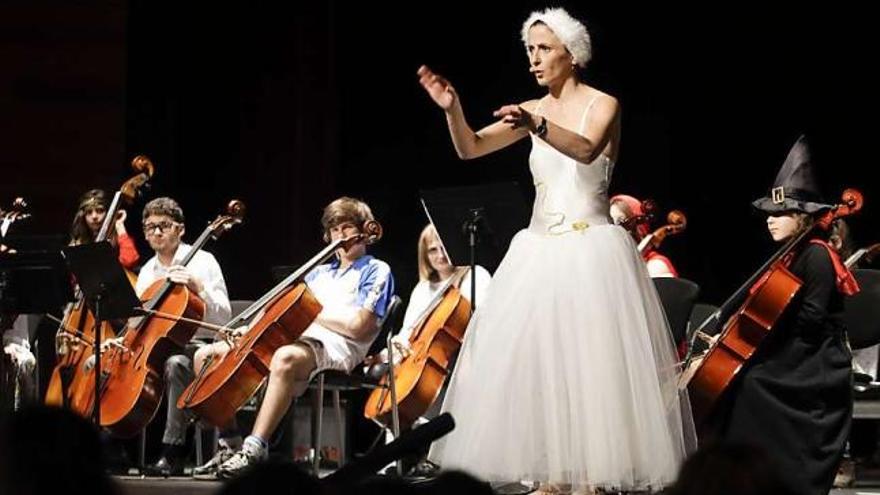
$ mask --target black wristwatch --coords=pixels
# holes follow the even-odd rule
[[[535,131],[535,135],[539,137],[543,137],[547,132],[548,129],[546,116],[541,116],[541,121],[536,127]]]

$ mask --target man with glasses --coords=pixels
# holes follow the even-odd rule
[[[175,200],[167,197],[159,197],[146,204],[143,211],[144,234],[155,254],[141,269],[135,289],[139,296],[157,280],[167,279],[172,282],[185,285],[205,302],[206,310],[204,317],[205,322],[221,325],[230,320],[231,312],[227,289],[220,266],[213,255],[199,250],[186,267],[180,264],[181,260],[187,256],[192,246],[181,241],[185,231],[183,211]],[[182,473],[187,452],[184,448],[188,423],[185,412],[176,407],[178,397],[194,378],[192,356],[195,350],[206,344],[205,339],[210,339],[211,334],[197,333],[184,353],[171,356],[165,363],[165,377],[167,385],[167,416],[163,439],[163,453],[156,463],[146,466],[149,474],[169,476]]]

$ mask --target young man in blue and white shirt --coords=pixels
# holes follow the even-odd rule
[[[310,380],[319,372],[330,369],[348,372],[362,362],[378,332],[378,323],[384,317],[390,300],[394,293],[394,282],[389,266],[384,262],[366,254],[366,240],[359,240],[347,250],[340,249],[334,262],[316,267],[304,280],[324,308],[296,343],[280,347],[274,354],[271,362],[268,385],[251,434],[244,441],[241,449],[219,466],[218,477],[232,478],[252,465],[266,458],[268,449],[267,442],[290,406],[293,399],[305,391]],[[359,234],[367,221],[374,220],[368,205],[357,199],[342,197],[332,202],[325,208],[322,218],[325,240],[329,242]]]

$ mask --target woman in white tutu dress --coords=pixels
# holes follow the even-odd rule
[[[502,107],[494,113],[501,120],[475,133],[466,122],[459,97],[449,82],[424,66],[419,69],[420,83],[445,114],[456,151],[462,159],[477,158],[530,136],[532,149],[529,161],[537,194],[529,227],[515,236],[494,277],[493,287],[471,320],[443,408],[455,417],[456,430],[433,445],[429,458],[446,469],[461,469],[493,482],[533,481],[556,490],[657,490],[671,483],[695,438],[687,399],[678,392],[675,349],[657,293],[628,233],[610,222],[607,191],[621,135],[618,100],[579,81],[576,66],[584,67],[591,56],[587,29],[560,8],[532,13],[522,29],[532,73],[549,94],[540,99]]]

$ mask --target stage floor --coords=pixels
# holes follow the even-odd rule
[[[176,495],[206,495],[218,493],[223,482],[195,480],[190,477],[172,477],[166,478],[131,476],[115,476],[114,479],[123,487],[123,495],[147,495],[172,493]]]
[[[177,477],[163,478],[132,476],[115,476],[116,481],[123,487],[123,495],[156,495],[163,494],[186,495],[212,495],[217,494],[222,486],[222,482],[216,481],[206,481],[194,480],[188,477]],[[870,487],[834,490],[830,491],[830,495],[880,495],[880,485]]]

